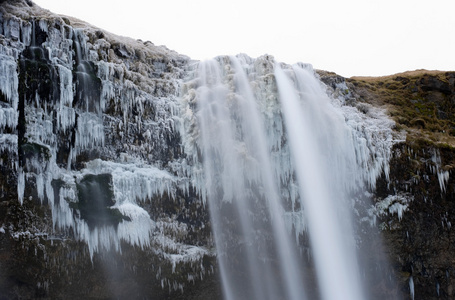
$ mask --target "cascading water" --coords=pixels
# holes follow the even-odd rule
[[[198,116],[201,126],[201,144],[206,182],[207,193],[219,256],[219,261],[226,299],[277,299],[285,295],[287,299],[301,299],[303,293],[298,278],[298,270],[294,263],[297,258],[286,236],[285,228],[280,216],[281,210],[278,203],[279,199],[267,149],[266,137],[256,104],[246,76],[237,58],[231,58],[232,68],[225,77],[216,61],[202,62],[199,67],[200,81],[198,91]],[[276,279],[276,272],[282,272],[282,282]],[[279,264],[272,260],[274,256],[279,257]]]
[[[379,148],[377,160],[373,159],[368,145],[372,139],[368,131],[377,129],[373,124],[369,130],[358,126],[360,112],[353,108],[345,109],[341,104],[333,103],[315,76],[311,66],[298,65],[284,69],[267,56],[255,60],[242,55],[236,57],[223,57],[199,63],[194,80],[187,82],[183,98],[185,126],[185,148],[194,164],[193,179],[208,203],[216,246],[225,299],[366,299],[362,285],[351,214],[353,202],[349,196],[362,190],[368,183],[371,187],[387,162]],[[314,261],[318,290],[307,281],[312,275],[302,273],[307,255]],[[310,249],[298,245],[306,230],[310,238]],[[296,241],[291,238],[291,231],[295,231]]]
[[[308,223],[309,234],[314,254],[320,286],[329,288],[321,288],[322,299],[339,299],[341,294],[346,299],[358,300],[365,299],[362,293],[359,271],[355,255],[356,251],[352,227],[350,223],[351,218],[345,190],[354,179],[353,174],[357,174],[355,152],[349,130],[342,117],[330,104],[328,97],[321,89],[319,83],[309,71],[301,67],[295,66],[292,71],[295,83],[288,77],[277,64],[275,73],[291,150],[299,184],[302,203]]]

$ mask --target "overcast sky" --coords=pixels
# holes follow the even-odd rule
[[[335,72],[346,77],[357,75],[387,75],[409,70],[424,69],[455,70],[455,0],[307,0],[224,0],[86,0],[71,1],[53,0],[33,0],[39,5],[56,13],[74,16],[116,34],[152,42],[157,45],[165,45],[169,48],[198,60],[228,54],[245,53],[253,57],[271,53],[279,61],[291,64],[298,62],[310,63],[316,68]]]

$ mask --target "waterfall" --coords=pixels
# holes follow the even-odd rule
[[[378,144],[375,139],[385,139],[392,129],[379,113],[371,111],[369,117],[353,107],[346,107],[341,100],[331,99],[316,76],[311,66],[300,64],[293,67],[279,65],[268,55],[253,60],[243,54],[236,57],[220,57],[199,63],[193,72],[193,77],[186,82],[182,96],[185,150],[193,167],[193,183],[209,207],[225,299],[351,299],[355,300],[366,299],[363,287],[352,218],[353,196],[374,185],[376,179],[388,163],[390,144]],[[304,270],[313,270],[307,275]]]
[[[301,196],[302,204],[306,212],[310,238],[313,249],[318,278],[321,286],[326,288],[321,289],[322,299],[339,299],[341,294],[346,299],[359,300],[363,299],[359,271],[355,255],[356,251],[352,227],[350,223],[351,218],[345,190],[352,178],[349,174],[356,174],[355,148],[351,142],[349,129],[345,123],[340,113],[336,111],[314,77],[307,69],[296,66],[292,69],[295,79],[294,83],[278,65],[275,72],[293,159],[295,165]]]
[[[298,259],[287,238],[285,227],[280,215],[282,210],[278,203],[279,199],[267,149],[266,136],[254,97],[245,74],[238,60],[231,56],[231,69],[226,77],[216,60],[206,61],[199,64],[198,112],[201,134],[201,149],[203,157],[207,191],[207,195],[218,252],[225,299],[277,299],[285,295],[287,299],[300,299],[303,292],[298,280],[299,271],[294,263]],[[276,279],[276,272],[283,274],[282,282]],[[279,264],[272,260],[275,256],[279,257]]]

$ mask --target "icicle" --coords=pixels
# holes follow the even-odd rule
[[[46,19],[40,19],[39,24],[40,29],[45,32],[47,33],[49,29],[49,26]]]
[[[102,113],[105,109],[106,103],[110,103],[108,102],[115,96],[114,87],[112,83],[113,71],[113,65],[109,63],[103,62],[105,61],[100,61],[98,64],[98,76],[100,79],[102,83],[101,91],[100,106],[100,110]]]
[[[14,128],[17,126],[18,115],[16,110],[12,108],[1,108],[0,106],[0,129],[4,129],[5,127]]]
[[[433,152],[431,160],[433,163],[433,165],[431,165],[431,169],[433,174],[437,174],[441,192],[445,193],[446,189],[446,185],[450,177],[450,175],[449,171],[443,171],[441,167],[442,163],[439,150],[435,149]]]
[[[16,153],[17,151],[17,135],[9,134],[0,134],[0,150],[1,152],[6,151],[10,153]],[[17,168],[12,168],[15,169]]]
[[[30,46],[31,45],[32,29],[32,25],[30,22],[26,21],[22,21],[21,24],[21,39],[22,43],[26,46]]]
[[[38,196],[39,200],[40,199],[42,203],[44,199],[44,180],[43,175],[44,174],[40,173],[36,175],[36,185]]]
[[[11,108],[15,111],[17,110],[18,100],[19,96],[18,95],[18,76],[16,71],[17,69],[17,65],[15,61],[11,59],[11,56],[4,54],[0,52],[0,90],[9,102]]]
[[[18,182],[17,186],[18,192],[18,198],[19,202],[22,206],[23,203],[23,201],[25,186],[25,175],[22,169],[22,167],[20,167],[18,171]]]
[[[158,195],[163,195],[166,191],[171,198],[175,198],[175,186],[176,179],[167,172],[151,166],[145,166],[139,167],[134,164],[123,164],[104,161],[98,159],[87,163],[87,170],[96,174],[108,173],[113,175],[113,186],[115,196],[119,205],[124,202],[135,203],[137,199],[144,201]]]
[[[76,150],[80,152],[80,151],[94,148],[95,147],[103,147],[105,138],[103,122],[101,118],[97,115],[92,113],[83,113],[79,115],[78,121],[78,125],[76,135]]]
[[[73,100],[73,84],[72,86],[73,80],[72,71],[69,69],[61,65],[57,66],[60,79],[60,107],[65,106],[71,107]]]
[[[375,218],[387,214],[397,214],[399,220],[401,221],[403,214],[408,208],[409,202],[413,201],[413,197],[411,195],[403,194],[397,195],[390,195],[382,200],[377,202],[374,206],[370,211],[370,216]]]

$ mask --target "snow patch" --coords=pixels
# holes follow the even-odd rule
[[[375,226],[377,218],[388,214],[393,215],[397,215],[399,220],[401,220],[405,211],[407,210],[410,202],[413,201],[413,196],[406,194],[400,194],[398,195],[390,195],[383,199],[375,203],[368,211],[368,217],[363,218],[362,221],[369,221],[371,226]]]

